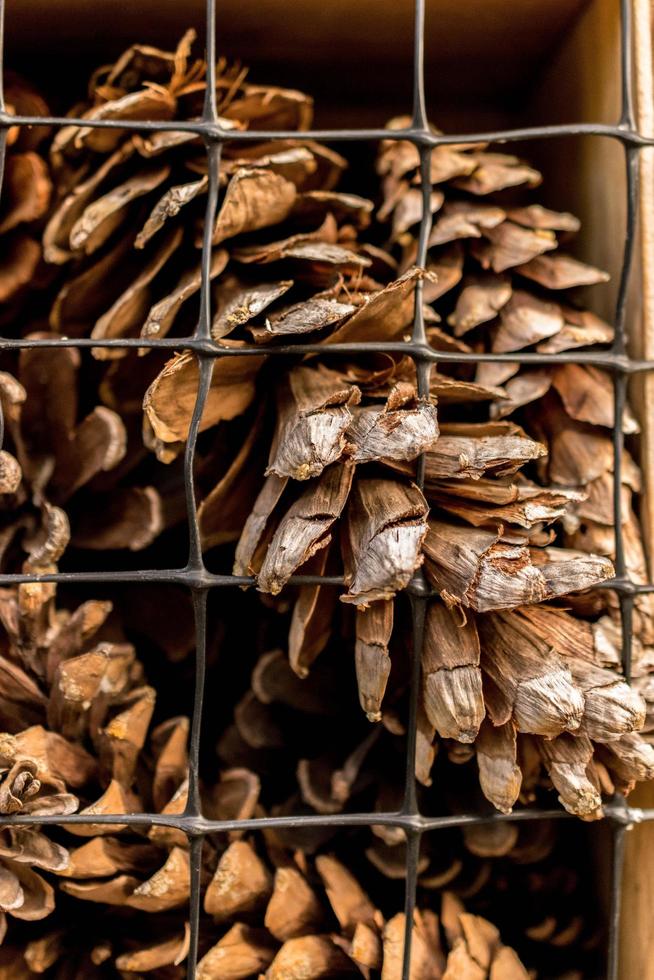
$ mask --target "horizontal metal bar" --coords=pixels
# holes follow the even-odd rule
[[[208,120],[152,120],[88,119],[77,117],[12,115],[3,111],[0,115],[0,128],[44,126],[61,127],[79,127],[87,129],[116,129],[139,133],[148,133],[160,131],[176,131],[193,133],[207,141],[242,143],[297,139],[310,139],[323,142],[401,140],[409,141],[418,146],[436,147],[441,145],[470,144],[481,142],[503,143],[539,139],[549,139],[571,136],[594,136],[611,138],[638,147],[654,146],[654,137],[648,137],[626,125],[585,122],[483,131],[471,133],[439,134],[422,128],[387,129],[383,128],[286,130],[227,130]]]
[[[65,826],[120,825],[128,827],[144,827],[157,826],[180,830],[190,837],[237,830],[247,832],[269,829],[287,829],[317,827],[369,827],[380,825],[399,828],[415,833],[426,833],[468,826],[488,825],[495,823],[519,823],[543,820],[568,820],[577,818],[561,808],[524,808],[505,814],[499,812],[458,814],[429,817],[419,813],[379,812],[269,816],[238,820],[210,820],[198,815],[186,814],[179,815],[148,813],[114,814],[30,815],[2,815],[2,827],[17,825]],[[603,809],[607,820],[622,825],[634,825],[654,820],[654,809],[632,808],[620,801],[604,803]]]
[[[323,355],[381,353],[409,355],[415,359],[436,363],[470,364],[491,363],[516,363],[525,365],[554,366],[564,363],[587,364],[615,373],[634,374],[654,371],[654,360],[641,360],[608,351],[566,351],[554,354],[542,354],[530,352],[498,353],[467,353],[435,350],[427,345],[410,341],[384,342],[360,342],[325,344],[315,343],[301,343],[272,347],[251,345],[240,348],[225,347],[208,340],[190,336],[189,337],[152,339],[130,338],[95,340],[91,338],[52,337],[46,338],[0,338],[0,352],[25,349],[92,348],[123,349],[167,349],[173,351],[189,351],[205,357],[276,356],[301,356],[319,353]]]
[[[52,583],[65,585],[84,584],[178,584],[192,589],[243,588],[256,586],[256,577],[213,573],[205,569],[183,568],[179,569],[146,569],[115,571],[84,571],[45,573],[0,573],[0,587],[14,587],[25,584]],[[654,594],[654,582],[635,583],[627,578],[613,578],[589,587],[588,592],[609,590],[631,596]],[[317,585],[345,587],[343,576],[329,576],[296,574],[289,577],[288,586]],[[440,593],[420,580],[411,583],[399,593],[435,599],[440,597]]]
[[[25,584],[44,583],[71,584],[147,584],[151,583],[183,585],[193,589],[208,589],[225,587],[240,588],[256,585],[256,579],[252,576],[239,576],[227,574],[216,574],[202,569],[190,568],[179,569],[145,569],[118,571],[83,571],[36,574],[32,573],[0,573],[0,587],[11,587]],[[292,575],[288,580],[289,585],[317,585],[344,586],[343,576],[300,575]]]
[[[631,822],[635,824],[646,822],[654,821],[654,808],[634,808],[632,807],[627,809],[631,818]]]
[[[591,587],[588,591],[603,590],[610,590],[622,594],[630,596],[646,595],[654,593],[654,583],[650,582],[646,583],[636,583],[632,581],[627,577],[616,577],[597,584]]]

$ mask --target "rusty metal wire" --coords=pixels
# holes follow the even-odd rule
[[[184,456],[184,477],[188,533],[188,561],[183,568],[0,575],[0,587],[32,582],[127,584],[132,583],[178,584],[191,590],[195,621],[195,688],[190,743],[190,785],[186,810],[182,815],[142,814],[120,815],[120,823],[130,827],[169,826],[187,835],[190,846],[191,889],[190,900],[191,939],[187,970],[189,980],[196,977],[201,903],[201,862],[203,841],[207,834],[238,829],[389,826],[403,829],[407,839],[403,979],[409,979],[411,960],[411,924],[416,901],[418,854],[422,835],[444,829],[499,822],[572,819],[563,809],[523,809],[507,815],[471,813],[428,818],[419,812],[414,771],[421,650],[426,609],[432,593],[421,571],[407,589],[412,609],[413,657],[403,805],[397,813],[355,813],[256,818],[242,821],[205,819],[202,814],[199,786],[199,761],[207,647],[207,602],[212,591],[252,584],[253,578],[211,573],[204,564],[200,541],[193,472],[197,436],[216,358],[233,356],[235,352],[211,340],[210,276],[211,232],[217,208],[222,143],[293,139],[296,132],[222,131],[215,104],[216,21],[217,0],[206,0],[207,95],[201,120],[160,122],[95,120],[9,115],[4,102],[2,84],[4,0],[0,0],[0,189],[9,127],[43,125],[122,129],[137,132],[171,130],[193,132],[203,139],[208,157],[209,187],[203,239],[200,314],[193,335],[185,338],[141,339],[0,338],[0,351],[62,347],[151,348],[193,351],[198,361],[200,382]],[[622,423],[629,377],[654,369],[653,361],[632,359],[628,354],[627,297],[632,273],[638,206],[639,152],[654,142],[637,130],[633,108],[631,9],[629,0],[621,0],[621,116],[614,125],[590,122],[450,135],[435,134],[429,128],[426,108],[424,56],[425,0],[414,0],[413,106],[411,124],[406,129],[336,129],[307,131],[305,137],[328,142],[408,140],[418,148],[421,162],[423,209],[416,264],[425,266],[431,221],[430,152],[437,145],[484,142],[505,143],[587,136],[605,137],[617,141],[624,149],[627,190],[626,234],[614,322],[615,340],[609,352],[463,354],[431,350],[427,344],[421,299],[422,283],[416,285],[414,324],[410,341],[398,343],[351,343],[330,345],[330,353],[353,354],[369,351],[409,354],[416,364],[420,394],[428,393],[431,365],[435,362],[513,362],[542,365],[567,363],[588,364],[608,370],[614,378],[614,457],[615,577],[597,588],[612,589],[619,596],[622,624],[622,663],[626,678],[630,679],[633,602],[638,595],[654,593],[654,583],[633,584],[626,571],[620,497],[623,446]],[[635,823],[654,820],[654,810],[635,809],[620,797],[603,808],[612,829],[611,904],[608,923],[605,978],[617,980],[625,831]],[[116,823],[117,815],[65,816],[38,817],[39,825]],[[302,355],[321,351],[319,344],[296,344],[263,351],[266,356]],[[342,585],[342,578],[294,575],[290,583]],[[34,824],[33,816],[3,816],[4,824]],[[238,348],[238,356],[263,354],[260,347]],[[418,483],[423,486],[424,457],[418,467]]]

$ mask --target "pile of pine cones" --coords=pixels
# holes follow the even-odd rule
[[[383,142],[363,196],[337,189],[348,160],[302,135],[311,122],[312,101],[302,93],[248,83],[244,69],[217,65],[217,106],[224,131],[294,130],[294,139],[224,144],[210,265],[211,336],[217,349],[195,457],[198,520],[207,568],[251,577],[258,592],[210,598],[209,672],[219,705],[205,724],[201,778],[204,816],[212,820],[401,808],[413,637],[403,591],[418,573],[433,590],[425,623],[415,768],[424,813],[510,812],[516,803],[550,805],[552,787],[567,810],[587,820],[602,816],[602,800],[654,776],[653,610],[649,595],[636,601],[632,685],[622,676],[620,611],[610,587],[614,553],[613,379],[595,367],[567,363],[534,369],[506,361],[473,366],[437,354],[595,349],[612,343],[612,327],[575,303],[573,290],[608,278],[561,250],[580,227],[576,217],[531,202],[542,175],[517,158],[480,145],[438,146],[431,154],[432,220],[426,269],[415,266],[423,198],[417,149],[399,138]],[[0,388],[5,437],[0,455],[0,568],[4,573],[184,566],[187,535],[182,459],[200,383],[197,358],[184,346],[201,316],[201,251],[209,182],[206,148],[192,132],[89,128],[75,123],[57,130],[11,129],[0,213],[2,328],[5,337],[93,339],[98,346],[24,349],[3,354]],[[180,714],[177,693],[191,690],[194,636],[189,597],[171,588],[103,591],[100,599],[40,582],[1,590],[0,813],[33,816],[34,825],[8,823],[0,833],[1,977],[183,977],[188,946],[189,853],[187,837],[174,828],[81,823],[38,826],[42,815],[184,813],[188,799],[189,703]],[[203,861],[199,979],[359,977],[393,980],[402,976],[404,832],[381,824],[357,833],[330,827],[208,835]],[[550,944],[560,952],[550,972],[571,977],[569,953],[594,955],[596,926],[578,915],[584,870],[570,865],[552,825],[497,822],[458,830],[446,860],[437,835],[426,835],[419,858],[411,978],[522,978],[530,975],[490,921],[465,911],[460,899],[492,916],[502,907],[501,882],[523,896],[503,921],[527,962],[538,966]],[[136,45],[94,75],[75,119],[172,121],[201,117],[207,64],[193,58],[190,32],[171,53]],[[631,581],[649,579],[636,514],[641,474],[625,450],[620,519]],[[410,341],[418,295],[435,362],[423,392],[410,352],[343,354],[334,343]],[[41,96],[17,76],[7,87],[7,101],[17,114],[46,114]],[[115,347],[107,340],[179,338],[179,348]],[[293,583],[294,575],[333,576],[344,585]],[[624,435],[637,435],[637,419],[625,412]],[[292,353],[293,345],[307,343],[318,353]]]

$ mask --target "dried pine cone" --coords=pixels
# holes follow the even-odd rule
[[[326,977],[363,975],[371,980],[399,980],[402,974],[405,916],[400,911],[386,919],[346,866],[333,855],[323,854],[312,861],[271,846],[258,851],[252,842],[238,839],[224,849],[204,894],[201,951],[197,973],[199,980],[244,980],[258,974],[270,980],[315,980]],[[86,937],[79,938],[67,962],[62,959],[68,947],[65,932],[45,934],[22,951],[10,946],[3,949],[3,975],[30,976],[25,967],[57,977],[87,977],[147,975],[164,980],[177,980],[185,975],[183,962],[188,950],[188,928],[178,925],[176,932],[164,917],[163,934],[145,943],[133,935],[120,937],[120,945],[127,949],[117,955],[110,942],[98,942],[90,949]],[[490,977],[500,970],[516,980],[529,977],[516,952],[502,943],[497,929],[488,920],[467,913],[459,898],[445,891],[440,904],[443,933],[439,931],[437,915],[430,909],[415,910],[412,940],[411,980],[425,980],[449,975],[446,971],[476,970],[475,976]],[[93,931],[102,935],[102,924]]]
[[[133,337],[155,338],[193,332],[200,286],[200,246],[208,186],[207,163],[201,140],[183,132],[136,136],[120,130],[92,130],[71,126],[56,132],[47,159],[54,184],[53,202],[43,236],[43,251],[51,282],[35,316],[19,331],[32,337],[89,335],[100,340]],[[356,243],[358,230],[368,225],[373,204],[355,195],[335,193],[332,188],[347,163],[342,156],[301,137],[311,120],[311,100],[299,92],[247,84],[245,70],[217,65],[217,102],[224,129],[298,129],[298,139],[225,146],[221,165],[220,200],[213,233],[212,278],[221,285],[215,297],[212,336],[232,346],[242,345],[250,319],[279,301],[260,340],[324,329],[339,324],[376,285],[364,272],[379,261]],[[65,507],[74,546],[97,549],[144,548],[164,529],[183,520],[185,512],[179,467],[142,485],[132,472],[143,465],[144,441],[166,463],[178,456],[187,432],[185,388],[194,386],[195,361],[184,353],[166,366],[166,353],[99,347],[92,351],[106,366],[83,363],[83,393],[95,406],[89,418],[78,419],[66,384],[74,387],[79,362],[75,351],[32,352],[26,360],[49,379],[39,392],[28,390],[23,416],[40,417],[41,401],[63,395],[62,418],[28,433],[24,456],[39,456],[39,485],[35,487],[30,470],[25,491],[39,508],[52,503]],[[200,114],[205,93],[205,63],[191,59],[192,31],[172,53],[136,45],[90,80],[88,103],[72,110],[88,118],[195,119]],[[227,383],[232,396],[210,407],[206,425],[244,412],[254,397],[254,381],[262,359],[234,357],[216,364],[215,384]],[[19,475],[15,459],[2,458],[7,496],[17,490]],[[283,252],[284,277],[273,284],[258,271],[272,261],[276,270]],[[222,464],[214,452],[204,462],[209,482]],[[241,530],[248,499],[244,499],[227,537]],[[71,498],[82,482],[91,480],[94,497]],[[90,453],[94,461],[82,475],[76,452]],[[4,395],[5,406],[20,414],[15,391]],[[65,382],[55,391],[59,369]],[[23,367],[12,368],[22,382]]]
[[[361,976],[397,980],[402,976],[405,918],[400,912],[386,920],[346,866],[333,855],[323,854],[310,863],[299,853],[293,858],[286,852],[270,852],[275,874],[248,841],[234,841],[221,856],[216,873],[207,888],[203,906],[217,924],[259,911],[266,929],[255,928],[237,921],[199,961],[198,976],[203,980],[239,980],[259,971],[269,980],[296,980],[311,977]],[[436,914],[430,909],[416,910],[414,915],[410,979],[417,980],[447,976],[449,971],[476,969],[480,978],[502,969],[517,980],[528,975],[515,952],[501,943],[497,929],[486,920],[466,914],[459,900],[444,892],[441,913],[445,944],[441,937]]]
[[[13,373],[0,373],[0,398],[6,425],[4,483],[1,497],[0,561],[5,570],[13,571],[26,553],[25,571],[53,572],[68,546],[97,550],[122,548],[140,550],[156,539],[164,525],[164,505],[155,487],[133,479],[133,471],[144,455],[119,412],[100,403],[99,393],[87,385],[86,371],[88,364],[73,348],[35,349],[21,351]],[[94,406],[87,414],[82,415],[90,393]],[[37,333],[30,336],[38,339],[52,335]]]
[[[58,201],[43,236],[45,261],[61,266],[60,287],[49,314],[50,329],[72,335],[88,334],[99,340],[127,337],[162,338],[170,332],[185,335],[194,329],[200,285],[200,248],[208,185],[207,160],[201,139],[185,132],[132,136],[120,130],[89,130],[70,126],[56,134],[50,153]],[[212,237],[211,279],[221,283],[211,334],[218,341],[283,296],[283,317],[270,327],[271,335],[302,332],[336,324],[354,309],[346,292],[373,260],[349,246],[356,245],[356,230],[369,222],[370,203],[355,196],[334,194],[331,189],[347,162],[340,155],[301,137],[311,120],[311,99],[297,92],[247,84],[245,70],[217,65],[217,101],[221,124],[227,130],[297,128],[297,140],[225,145],[220,172],[220,202]],[[205,63],[190,59],[192,32],[184,37],[174,54],[133,46],[115,64],[92,77],[86,118],[198,119],[205,93]],[[165,384],[183,386],[193,381],[194,361],[182,354],[169,367],[148,397],[146,440],[166,461],[176,454],[187,433],[184,427],[185,396],[176,391],[175,404],[165,405]],[[223,362],[217,371],[234,390],[231,404],[219,407],[211,422],[243,412],[249,402],[260,359],[237,357]],[[124,350],[97,347],[95,357],[126,360],[108,371],[107,398],[138,374],[145,388],[152,377]],[[256,269],[283,256],[290,275],[274,284],[263,283]],[[337,272],[339,287],[325,292],[323,285]],[[311,309],[310,325],[302,318]]]
[[[185,851],[179,853],[178,842],[153,829],[148,838],[125,840],[122,824],[72,823],[45,831],[38,828],[39,815],[126,814],[154,808],[155,812],[177,808],[185,793],[187,718],[172,719],[149,731],[157,694],[145,681],[143,668],[131,643],[102,638],[103,627],[111,611],[111,602],[89,600],[72,611],[55,607],[55,586],[36,584],[1,590],[0,607],[3,629],[1,665],[4,678],[0,700],[1,755],[0,812],[34,816],[37,827],[9,826],[2,833],[3,888],[2,911],[17,919],[38,920],[54,912],[56,892],[82,900],[118,904],[136,908],[167,907],[162,898],[150,897],[150,878],[162,867],[187,866]],[[60,876],[54,883],[41,878],[39,868]]]
[[[583,601],[570,596],[612,577],[610,541],[593,554],[575,532],[599,499],[602,519],[610,524],[611,446],[609,434],[593,430],[601,473],[598,485],[562,476],[556,466],[562,450],[530,435],[519,424],[501,418],[518,407],[504,389],[485,378],[432,372],[429,400],[419,400],[411,359],[389,355],[383,368],[312,360],[273,375],[276,420],[263,484],[237,544],[234,572],[255,575],[259,591],[277,596],[294,573],[344,573],[347,592],[339,598],[356,606],[356,665],[361,704],[371,720],[379,720],[390,667],[388,645],[393,623],[392,599],[423,562],[427,578],[444,602],[430,604],[423,661],[423,690],[417,773],[428,784],[435,735],[475,745],[485,794],[506,813],[521,794],[530,798],[530,784],[546,771],[567,809],[586,817],[600,814],[602,792],[628,791],[636,779],[652,778],[654,757],[636,733],[646,722],[646,701],[621,680],[614,624],[617,610],[609,593],[600,594],[587,620]],[[435,150],[436,181],[454,180],[434,193],[433,208],[442,210],[432,233],[425,299],[442,303],[462,277],[466,260],[459,240],[473,240],[470,261],[532,275],[526,264],[537,246],[556,249],[555,229],[576,230],[576,219],[533,206],[511,210],[465,198],[541,179],[515,158],[473,149]],[[380,157],[388,209],[394,216],[392,240],[401,242],[403,278],[373,294],[323,342],[366,339],[371,307],[376,312],[376,339],[395,339],[410,327],[414,245],[410,229],[416,222],[415,151],[408,144],[391,142]],[[543,314],[541,298],[516,289],[506,275],[502,282],[469,279],[454,295],[453,334],[431,325],[428,340],[438,349],[473,350],[456,336],[459,322],[493,337],[493,350],[515,349],[540,340],[529,331]],[[295,596],[288,645],[292,668],[302,677],[327,643],[333,618],[334,589],[305,585]],[[253,486],[251,461],[265,444],[265,427],[260,415],[226,473],[206,497],[199,514],[207,548],[233,536],[234,513],[223,506],[237,486]],[[559,392],[579,388],[580,409],[569,407],[571,422],[609,426],[606,378],[584,368],[576,383],[567,366],[544,373],[547,386],[526,384],[531,398],[541,398],[551,383]],[[586,313],[596,332],[559,336],[574,313],[549,302],[549,334],[566,346],[611,340]],[[557,254],[545,264],[556,269],[556,288],[605,279],[605,275]],[[627,498],[628,565],[638,581],[645,580],[645,561]],[[148,411],[161,399],[173,374],[173,362],[151,389]],[[424,494],[410,481],[418,454],[426,454]],[[649,601],[640,604],[642,643],[649,642]],[[627,454],[625,474],[637,486],[637,469]],[[228,398],[217,377],[209,399]],[[531,465],[534,477],[553,481],[544,486],[521,471]],[[565,597],[572,612],[547,604]],[[637,425],[627,412],[627,432]],[[334,531],[341,524],[340,549]]]
[[[507,811],[543,765],[567,808],[586,817],[598,812],[602,792],[629,791],[637,779],[652,778],[654,755],[635,733],[645,725],[646,702],[620,680],[619,612],[610,592],[597,593],[595,603],[569,599],[569,611],[549,605],[519,607],[521,602],[556,599],[570,572],[579,583],[613,553],[613,386],[609,375],[591,366],[569,364],[535,369],[489,363],[478,366],[474,383],[488,388],[491,421],[441,422],[441,437],[427,456],[425,494],[432,504],[425,571],[446,605],[430,607],[423,663],[424,739],[430,741],[430,727],[445,736],[475,742],[483,790],[499,809]],[[535,204],[507,205],[498,192],[521,185],[537,186],[541,175],[512,156],[488,152],[484,147],[441,147],[432,153],[434,223],[428,243],[428,269],[440,274],[441,283],[427,297],[444,327],[431,327],[431,344],[446,349],[503,353],[532,348],[547,354],[611,343],[613,330],[595,315],[575,307],[566,290],[604,281],[608,276],[558,251],[558,236],[566,240],[580,225],[571,214],[552,212]],[[419,160],[409,143],[387,141],[377,162],[385,190],[381,216],[394,218],[391,240],[402,248],[401,268],[415,257]],[[630,454],[624,452],[622,514],[627,572],[636,583],[648,579],[632,498],[641,478]],[[650,596],[637,602],[636,674],[646,674],[652,622]],[[518,460],[533,461],[538,484],[516,474]],[[468,624],[461,630],[447,606],[464,606]],[[639,430],[628,406],[622,422],[626,436]],[[467,372],[450,366],[452,383],[466,383]],[[635,686],[648,695],[643,680]]]
[[[3,305],[3,322],[16,315],[28,289],[32,290],[39,278],[39,266],[41,259],[39,223],[47,213],[51,201],[52,185],[47,165],[39,153],[39,148],[48,133],[43,127],[16,127],[9,128],[0,210],[0,234],[2,241],[0,256],[0,301]],[[11,114],[48,116],[48,108],[38,92],[23,79],[10,73],[5,80],[6,110]]]
[[[421,802],[422,812],[439,813],[457,806],[457,794],[468,802],[457,807],[464,812],[483,810],[482,799],[472,790],[473,769],[467,769],[467,783],[442,800],[442,787],[454,778],[450,770],[431,776],[440,743],[454,764],[475,759],[482,793],[496,808],[508,814],[516,802],[548,804],[540,788],[553,785],[567,810],[584,817],[601,817],[602,795],[630,792],[636,781],[652,778],[654,759],[651,748],[637,732],[645,717],[645,702],[614,670],[598,665],[599,653],[609,649],[602,630],[551,606],[521,607],[511,612],[469,616],[464,624],[444,605],[435,600],[428,607],[423,660],[423,681],[418,722],[416,776],[426,789]],[[225,765],[244,765],[267,777],[277,794],[266,799],[282,813],[401,808],[403,785],[403,739],[407,716],[408,665],[406,655],[407,616],[402,616],[390,641],[389,678],[380,725],[368,730],[357,717],[356,704],[343,693],[354,670],[351,655],[352,635],[332,636],[308,678],[297,679],[282,649],[270,649],[257,659],[249,689],[237,703],[233,724],[219,739],[218,752]],[[271,641],[283,631],[289,615],[278,616],[268,629]],[[288,772],[297,772],[298,788],[288,782]],[[478,728],[469,731],[471,717]]]

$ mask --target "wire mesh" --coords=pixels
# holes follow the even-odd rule
[[[203,235],[199,320],[191,337],[158,339],[0,338],[0,352],[33,348],[146,348],[193,351],[199,367],[199,385],[184,456],[184,480],[188,533],[188,562],[183,568],[0,575],[0,587],[32,582],[125,584],[154,583],[183,585],[192,592],[195,626],[195,688],[189,751],[189,790],[186,811],[178,815],[148,813],[56,816],[3,816],[4,825],[115,824],[117,818],[126,827],[167,827],[183,832],[189,840],[191,881],[190,900],[191,938],[186,970],[189,980],[196,977],[201,903],[201,868],[203,840],[208,834],[233,830],[254,831],[266,828],[335,827],[351,828],[378,825],[403,829],[406,836],[405,914],[403,980],[409,979],[411,963],[411,927],[416,900],[418,856],[423,833],[495,822],[575,819],[560,808],[530,808],[503,815],[473,813],[428,817],[419,812],[414,768],[421,650],[427,604],[434,595],[420,570],[407,588],[412,610],[412,664],[403,805],[398,812],[350,813],[254,818],[246,820],[207,820],[202,813],[199,783],[199,762],[207,648],[207,601],[212,590],[254,584],[251,577],[210,573],[203,561],[194,486],[194,463],[196,442],[216,357],[262,355],[261,347],[226,348],[211,339],[210,265],[212,228],[217,208],[222,143],[294,139],[295,131],[221,131],[215,98],[216,30],[216,0],[206,0],[207,89],[202,118],[196,121],[114,121],[8,115],[2,89],[4,50],[4,0],[0,0],[0,190],[9,127],[38,125],[120,129],[137,132],[186,131],[200,136],[208,157],[209,188]],[[437,361],[463,363],[504,362],[538,365],[570,363],[593,365],[612,373],[614,384],[614,458],[615,578],[595,587],[613,590],[619,597],[622,627],[622,666],[630,681],[633,604],[638,595],[654,593],[654,583],[632,583],[626,569],[621,514],[623,442],[622,421],[630,376],[654,369],[654,362],[631,358],[628,353],[627,298],[632,273],[638,206],[639,153],[654,142],[637,130],[633,109],[631,0],[621,0],[621,114],[616,124],[584,123],[518,128],[461,135],[441,135],[430,131],[426,111],[424,58],[425,0],[414,0],[413,97],[411,125],[404,129],[329,129],[305,131],[303,137],[329,142],[351,141],[408,140],[419,149],[422,183],[422,215],[416,264],[425,266],[431,222],[430,154],[433,147],[449,144],[504,143],[571,136],[601,136],[617,141],[624,149],[627,190],[626,234],[614,321],[615,339],[610,351],[546,354],[517,352],[498,354],[436,352],[427,345],[421,298],[422,282],[416,284],[413,329],[410,342],[331,344],[332,354],[354,354],[368,351],[409,354],[416,366],[420,396],[428,394],[431,365]],[[610,980],[618,977],[620,913],[625,832],[634,823],[654,820],[654,809],[636,809],[620,797],[606,804],[603,811],[612,828],[612,861],[605,975]],[[265,357],[317,353],[324,348],[314,344],[296,344],[264,350]],[[342,577],[294,574],[289,583],[343,585]],[[418,462],[417,483],[424,486],[424,454]],[[3,431],[0,407],[0,446]]]

